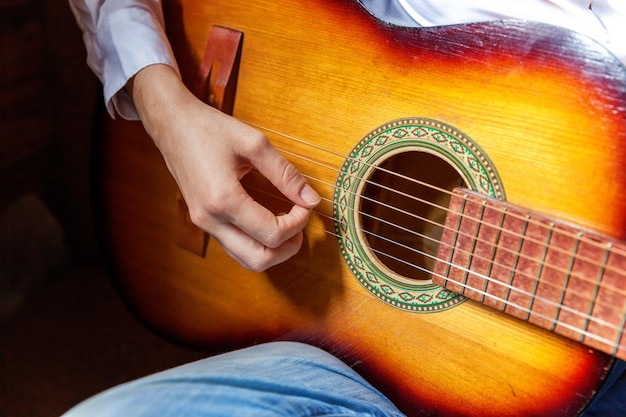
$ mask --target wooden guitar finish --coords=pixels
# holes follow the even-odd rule
[[[243,270],[211,239],[204,258],[177,246],[177,189],[159,153],[138,122],[108,121],[99,152],[103,223],[120,287],[143,319],[161,334],[196,345],[223,350],[272,340],[298,340],[317,345],[339,356],[359,371],[409,415],[526,416],[576,416],[598,388],[612,357],[471,301],[430,313],[411,312],[390,306],[368,292],[347,267],[334,234],[333,205],[337,175],[354,146],[377,127],[401,118],[422,117],[452,125],[475,140],[497,171],[508,202],[623,240],[626,234],[626,73],[618,61],[597,44],[577,34],[542,25],[506,22],[411,30],[386,26],[349,0],[210,0],[168,0],[165,5],[168,32],[185,80],[194,81],[212,25],[222,25],[244,33],[239,78],[233,113],[236,118],[267,129],[268,137],[310,180],[324,199],[307,227],[304,247],[295,258],[262,274]],[[270,206],[275,192],[252,174],[247,183]],[[315,143],[319,148],[306,146],[289,138]]]

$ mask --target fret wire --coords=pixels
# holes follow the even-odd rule
[[[484,217],[485,204],[482,204],[480,209],[479,218],[476,222],[475,230],[472,237],[471,236],[472,241],[471,250],[469,250],[469,254],[467,262],[466,272],[465,272],[463,280],[465,284],[467,284],[472,270],[471,267],[473,263],[474,257],[475,252],[476,254],[476,248],[479,234],[481,229],[482,223],[481,219]],[[479,302],[484,302],[484,297]]]
[[[457,223],[455,227],[456,232],[453,236],[453,241],[450,246],[450,252],[449,259],[446,263],[446,272],[445,277],[449,276],[451,268],[454,266],[453,260],[456,253],[458,238],[460,234],[461,227],[462,221],[462,216],[461,214],[465,212],[466,201],[464,198],[461,202],[461,206],[459,210],[459,214],[457,218]],[[448,280],[444,280],[444,287],[447,288],[447,284]]]
[[[614,348],[612,354],[615,357],[618,353],[622,343],[622,339],[624,338],[624,334],[626,325],[626,305],[623,310],[623,314],[620,326],[619,326],[616,339],[614,344],[613,345]]]
[[[537,297],[538,289],[544,269],[544,268],[552,237],[552,233],[554,229],[554,224],[552,221],[548,230],[544,247],[542,251],[541,260],[539,264],[534,285],[532,291],[533,295],[530,302],[529,309],[531,312],[534,305],[534,302]],[[554,284],[549,283],[553,286]]]
[[[476,237],[477,241],[481,230],[482,230],[484,215],[486,208],[486,202],[484,202],[481,206],[480,218],[481,220],[478,227],[477,228]],[[485,291],[486,293],[487,287],[487,283],[488,281],[483,279],[483,291]],[[484,303],[485,299],[484,294],[481,299],[481,302]],[[476,247],[478,243],[475,243],[474,247]],[[471,259],[475,259],[473,255]],[[488,272],[486,275],[490,276],[489,275]]]
[[[503,229],[504,221],[506,216],[507,210],[501,210],[500,213],[500,219],[498,223],[498,227],[496,230],[496,237],[495,235],[491,256],[487,270],[486,275],[490,277],[492,276],[495,261],[498,251],[499,244],[501,237]],[[484,291],[487,291],[490,282],[486,279],[483,288]]]
[[[564,280],[559,299],[559,306],[562,306],[566,295],[576,259],[576,255],[580,246],[580,239],[575,239],[574,245],[572,249],[572,253],[568,267],[568,271],[564,277]],[[562,309],[561,307],[558,307],[556,313],[556,319],[559,320]]]
[[[510,291],[513,287],[513,282],[517,273],[518,269],[519,261],[524,240],[527,231],[528,225],[528,221],[525,221],[523,225],[522,230],[519,236],[519,243],[517,249],[514,253],[515,253],[515,257],[512,266],[508,281],[509,287],[506,292],[506,296],[507,302],[510,298]],[[506,311],[507,306],[506,302],[501,311]],[[526,217],[528,218],[528,214]]]
[[[600,266],[594,287],[591,297],[589,301],[589,306],[585,320],[584,328],[587,332],[591,322],[590,318],[593,313],[598,297],[601,286],[605,273],[608,260],[610,253],[611,243],[605,247],[601,266]],[[584,337],[582,333],[579,341],[583,343]]]

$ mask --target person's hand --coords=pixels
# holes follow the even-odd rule
[[[127,85],[145,128],[161,152],[169,169],[177,183],[188,206],[192,222],[218,240],[227,253],[248,269],[261,271],[286,260],[298,252],[303,238],[302,231],[308,221],[311,210],[320,202],[320,197],[291,163],[284,159],[261,132],[201,102],[187,89],[171,67],[158,64],[143,68]],[[250,197],[239,182],[254,167],[262,174],[283,194],[294,203],[290,212],[283,215],[275,215]]]

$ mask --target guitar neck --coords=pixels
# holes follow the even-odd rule
[[[464,189],[456,189],[453,194],[432,281],[453,291],[510,315],[622,359],[626,359],[626,336],[624,330],[626,318],[626,242],[580,228]]]

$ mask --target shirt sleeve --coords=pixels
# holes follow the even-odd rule
[[[168,40],[165,34],[163,14],[160,0],[68,0],[82,34],[87,51],[87,64],[102,82],[105,103],[110,116],[115,117],[116,112],[125,119],[138,120],[139,116],[131,98],[124,88],[129,79],[144,67],[154,64],[167,64],[179,71]]]
[[[613,52],[626,65],[626,1],[598,0],[502,0],[498,1],[488,0],[391,0],[387,1],[373,0],[358,0],[371,14],[384,21],[401,26],[435,26],[507,19],[519,19],[540,22],[562,27],[581,33],[595,40]]]

